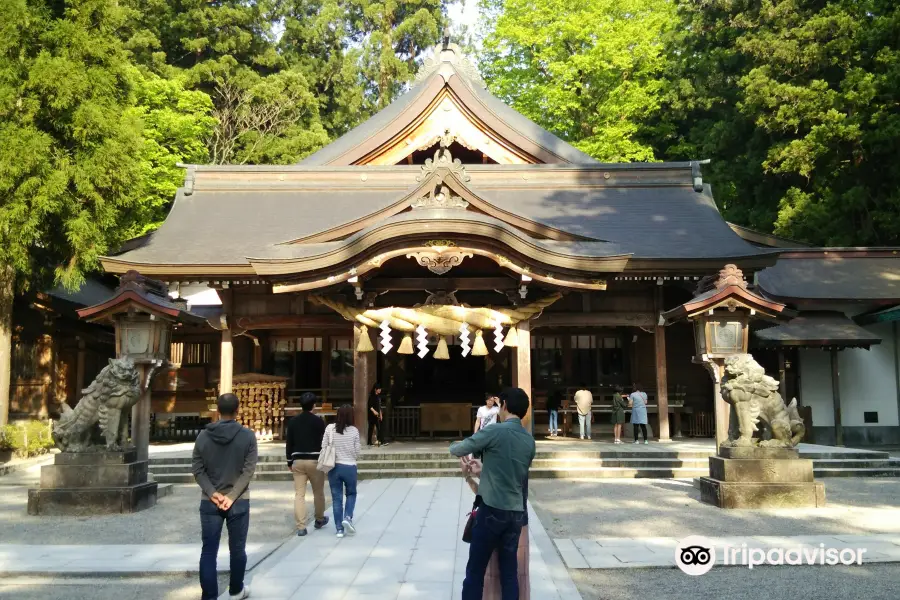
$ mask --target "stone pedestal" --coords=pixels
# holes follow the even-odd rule
[[[131,513],[155,506],[157,498],[157,482],[148,482],[148,460],[138,461],[134,449],[120,452],[65,452],[55,455],[54,464],[41,467],[40,488],[28,490],[28,513],[34,515],[71,515],[82,516],[117,513]]]
[[[699,478],[702,501],[724,508],[811,508],[825,506],[824,484],[813,480],[813,460],[799,458],[799,451],[795,449],[746,447],[734,448],[722,447],[717,456],[710,457],[710,476]]]

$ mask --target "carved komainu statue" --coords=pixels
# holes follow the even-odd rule
[[[137,402],[141,393],[140,377],[131,358],[109,359],[109,365],[103,368],[95,379],[82,393],[82,397],[75,409],[70,408],[67,403],[62,403],[62,414],[53,427],[53,439],[62,451],[78,452],[90,449],[92,432],[95,424],[99,422],[108,450],[120,450],[128,435],[128,412]]]
[[[805,427],[798,411],[796,399],[786,406],[778,391],[779,383],[774,379],[766,375],[764,369],[748,354],[741,354],[725,359],[725,373],[722,379],[721,390],[723,399],[732,405],[737,416],[737,425],[739,436],[730,435],[726,446],[758,446],[791,448],[799,443],[805,432]],[[771,434],[771,439],[758,442],[752,437],[760,420],[766,424]]]

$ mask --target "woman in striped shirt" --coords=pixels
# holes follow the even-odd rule
[[[333,444],[335,451],[335,466],[328,473],[333,506],[333,515],[338,538],[344,537],[345,532],[353,536],[356,532],[353,522],[353,516],[357,493],[357,459],[361,448],[359,430],[353,425],[354,415],[352,405],[343,405],[338,409],[336,423],[328,426],[325,433],[325,441]],[[343,502],[346,493],[346,504]]]

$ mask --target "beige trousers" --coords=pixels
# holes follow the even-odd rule
[[[324,488],[325,474],[317,469],[317,460],[294,460],[292,470],[295,489],[294,512],[297,530],[306,528],[307,520],[306,494],[307,480],[313,488],[315,519],[320,521],[324,518],[325,506]]]

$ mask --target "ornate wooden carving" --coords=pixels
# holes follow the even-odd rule
[[[411,204],[411,208],[416,209],[466,209],[470,204],[458,196],[453,194],[448,186],[441,184],[436,186],[428,195],[418,199]]]

